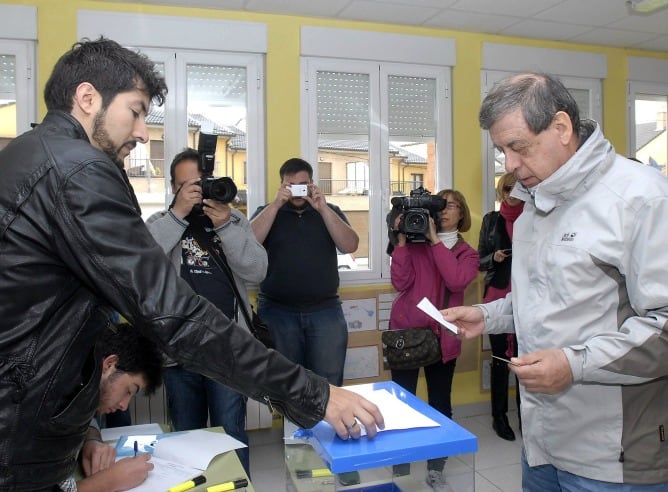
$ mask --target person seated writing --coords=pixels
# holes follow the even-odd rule
[[[106,414],[127,409],[133,396],[141,391],[150,396],[162,383],[162,355],[153,342],[141,335],[136,327],[124,323],[105,330],[97,345],[102,367],[99,401],[97,414]],[[93,418],[80,454],[80,462],[85,478],[77,481],[75,490],[82,492],[120,492],[136,487],[146,479],[149,471],[153,469],[153,465],[149,460],[151,455],[146,453],[116,461],[116,451],[114,447],[103,443],[97,422]]]

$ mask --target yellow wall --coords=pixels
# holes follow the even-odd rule
[[[0,137],[12,138],[16,136],[16,104],[9,104],[4,106],[0,106]]]
[[[37,6],[38,12],[38,86],[41,91],[53,65],[61,54],[76,41],[76,13],[78,9],[144,13],[261,22],[266,24],[268,29],[268,51],[266,59],[267,187],[268,199],[273,198],[274,191],[279,185],[278,168],[285,159],[300,154],[299,35],[301,26],[310,25],[451,38],[456,41],[457,63],[453,70],[453,103],[454,185],[467,197],[473,216],[473,227],[464,237],[475,247],[481,221],[482,179],[481,133],[477,124],[477,113],[480,102],[480,75],[483,43],[488,42],[523,45],[546,48],[602,53],[608,57],[608,76],[603,85],[603,123],[606,135],[620,154],[626,155],[626,97],[627,57],[631,55],[668,59],[668,53],[662,53],[537,40],[529,42],[519,38],[416,27],[239,12],[107,2],[100,0],[8,0],[3,3]],[[480,392],[480,376],[478,371],[457,372],[453,393],[454,404],[486,401],[489,396]],[[41,99],[38,106],[40,115],[44,114],[45,108]]]

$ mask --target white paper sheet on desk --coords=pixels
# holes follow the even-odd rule
[[[430,427],[437,427],[441,425],[416,410],[384,389],[380,390],[373,390],[370,385],[357,386],[345,387],[345,389],[355,392],[377,405],[381,411],[384,419],[385,425],[384,431],[415,428]],[[366,429],[362,424],[362,435],[366,435]]]
[[[151,492],[164,491],[175,485],[182,483],[195,477],[202,474],[201,470],[178,463],[161,459],[154,456],[149,460],[153,463],[154,467],[148,474],[147,478],[143,483],[136,487],[128,490],[134,492]]]
[[[138,435],[161,434],[164,432],[158,423],[150,423],[148,424],[143,424],[111,428],[101,429],[101,436],[103,441],[116,441],[123,435]]]
[[[457,326],[445,320],[439,310],[425,297],[417,304],[417,307],[436,321],[447,328],[455,334],[457,334],[458,330]]]
[[[224,433],[204,430],[194,430],[165,439],[160,439],[155,446],[154,456],[167,460],[202,470],[206,469],[213,458],[219,454],[248,446],[238,440]]]

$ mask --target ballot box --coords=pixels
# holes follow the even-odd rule
[[[427,492],[432,490],[425,481],[427,474],[427,459],[447,457],[444,474],[452,492],[473,492],[475,488],[475,454],[478,445],[476,436],[395,383],[389,381],[348,387],[378,404],[388,423],[388,429],[380,432],[372,439],[363,437],[358,440],[343,440],[337,436],[332,426],[325,422],[321,422],[311,429],[301,429],[286,421],[284,425],[286,477],[287,490],[297,492],[326,492],[339,490],[365,492],[398,492],[402,491]]]

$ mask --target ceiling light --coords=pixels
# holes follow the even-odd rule
[[[668,0],[627,0],[627,4],[629,8],[632,12],[646,14],[651,13],[664,8],[668,7]]]

